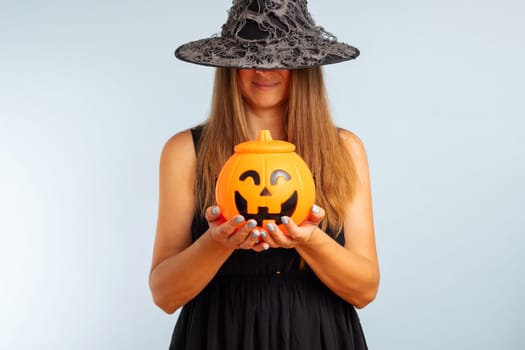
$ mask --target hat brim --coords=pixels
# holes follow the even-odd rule
[[[190,42],[178,47],[174,53],[177,58],[184,61],[201,65],[217,67],[246,68],[273,69],[297,69],[332,64],[357,58],[360,53],[358,49],[350,45],[321,37],[304,37],[288,37],[277,40],[243,40],[224,37],[213,37]]]

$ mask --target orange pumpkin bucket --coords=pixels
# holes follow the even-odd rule
[[[281,223],[281,216],[289,216],[298,225],[304,221],[308,216],[315,199],[315,186],[311,172],[308,166],[304,161],[295,151],[295,145],[286,141],[273,140],[268,130],[260,130],[257,141],[249,141],[241,143],[235,146],[234,153],[225,163],[219,174],[216,185],[216,200],[221,209],[223,216],[227,219],[239,214],[243,215],[246,220],[255,219],[260,229],[266,227],[267,222],[273,222],[280,226],[281,230],[286,231]]]

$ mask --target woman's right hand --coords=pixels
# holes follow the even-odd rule
[[[260,240],[261,235],[265,236],[267,233],[256,228],[257,222],[252,219],[246,221],[242,215],[238,215],[226,220],[221,214],[219,206],[211,206],[206,209],[205,216],[209,226],[210,233],[214,240],[221,243],[225,247],[229,249],[245,249],[247,250],[252,249],[258,252],[269,249],[269,244]]]

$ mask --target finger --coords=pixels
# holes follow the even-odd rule
[[[261,252],[266,251],[270,248],[270,246],[267,242],[263,241],[260,242],[254,245],[251,249],[257,252]]]
[[[279,246],[272,237],[271,235],[264,230],[261,230],[261,236],[260,236],[263,242],[265,242],[268,244],[269,248],[275,248],[279,247]]]
[[[313,224],[316,225],[320,223],[324,217],[325,215],[325,210],[317,205],[314,204],[311,209],[308,217],[308,221]]]
[[[205,217],[209,224],[217,221],[222,218],[221,214],[220,207],[216,205],[215,205],[207,208],[205,212]]]
[[[297,226],[293,220],[290,217],[284,216],[280,218],[286,230],[287,230],[289,239],[296,243],[295,245],[303,243],[307,241],[316,229],[319,227],[309,222],[306,226],[304,222],[301,226]]]
[[[228,243],[236,249],[250,249],[258,240],[260,233],[253,234],[252,229],[256,227],[257,223],[255,220],[249,220],[241,225],[243,226],[238,226],[236,231],[228,238]]]
[[[219,225],[215,225],[212,229],[212,236],[216,239],[222,241],[230,240],[230,236],[235,232],[236,228],[244,222],[244,218],[240,215],[233,217],[230,219]],[[234,248],[238,248],[238,244],[242,241],[237,241]],[[232,247],[233,248],[232,244],[228,244]]]
[[[301,239],[301,235],[299,231],[299,228],[291,218],[287,216],[283,216],[282,218],[281,216],[281,221],[288,234],[285,238],[296,240],[300,240]]]
[[[233,235],[232,234],[232,239],[237,239],[242,242],[239,244],[239,248],[244,249],[251,249],[255,244],[259,242],[260,232],[256,229],[252,230],[257,224],[255,220],[249,220],[244,226]]]
[[[278,246],[285,247],[289,247],[293,246],[293,241],[274,223],[268,223],[266,226],[269,232],[271,237],[275,242]]]
[[[244,218],[242,215],[238,215],[231,218],[221,225],[221,231],[226,233],[229,235],[228,236],[233,234],[236,230],[238,228],[245,222]]]

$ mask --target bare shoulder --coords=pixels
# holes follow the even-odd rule
[[[165,143],[162,150],[162,158],[166,160],[166,161],[173,160],[173,157],[177,158],[182,157],[195,158],[194,147],[191,132],[190,130],[185,130],[175,134],[168,139]]]
[[[350,154],[355,161],[364,160],[366,161],[366,152],[365,147],[363,142],[359,136],[353,132],[345,129],[339,128],[339,136],[343,142],[343,143]]]
[[[160,161],[160,198],[159,196],[161,206],[159,211],[159,215],[166,214],[161,210],[167,207],[175,207],[191,215],[192,204],[194,195],[194,184],[196,168],[196,158],[192,135],[190,130],[185,130],[174,135],[167,140],[162,150]]]
[[[166,171],[178,173],[187,173],[194,169],[196,162],[196,157],[191,132],[189,129],[175,134],[166,141],[162,149],[160,160],[160,168],[161,172],[166,172]]]

